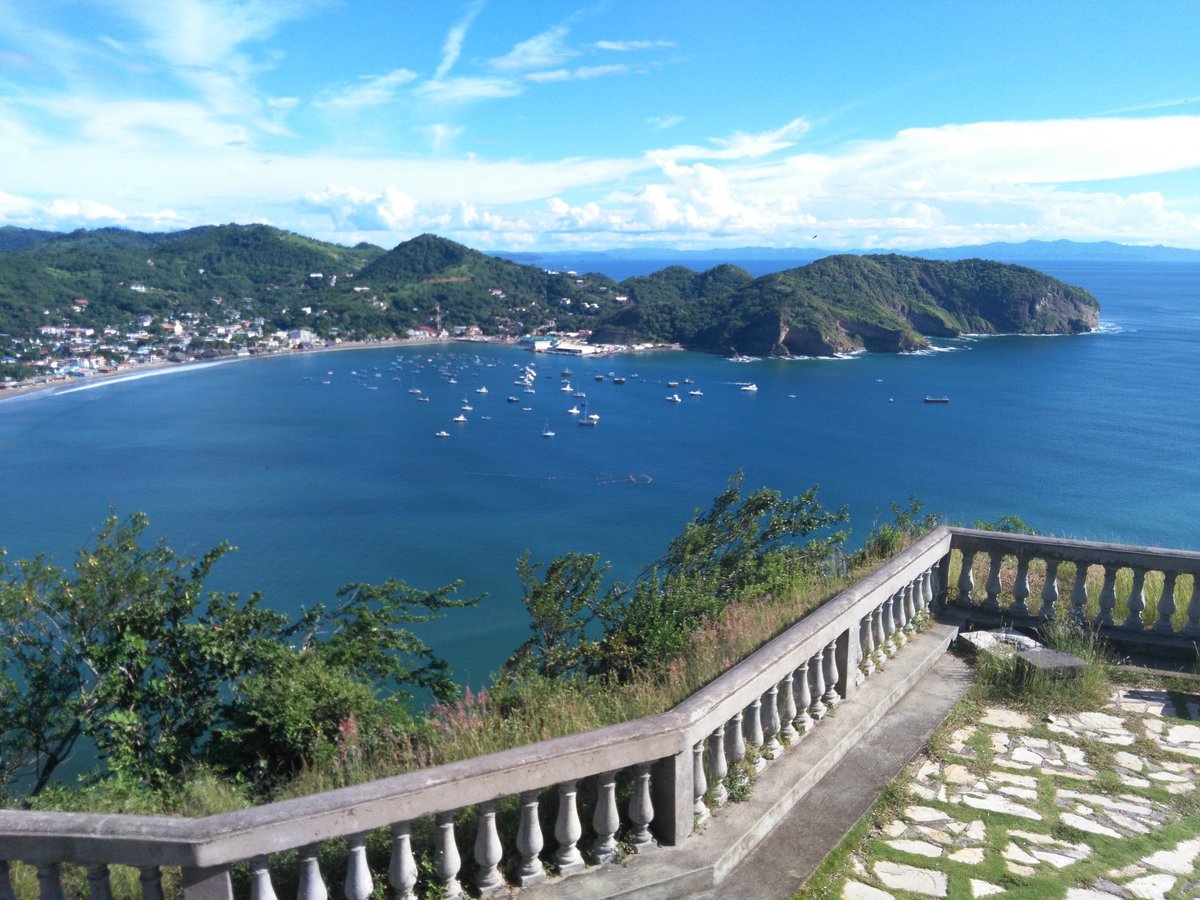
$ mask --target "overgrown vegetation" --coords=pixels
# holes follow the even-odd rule
[[[348,584],[331,607],[306,610],[294,620],[262,607],[260,598],[204,591],[204,579],[230,548],[222,544],[197,561],[177,556],[163,541],[143,547],[146,517],[111,518],[68,572],[39,559],[0,566],[0,773],[8,801],[43,807],[201,815],[276,797],[305,794],[668,710],[875,565],[878,539],[853,558],[842,557],[847,512],[823,510],[815,487],[790,500],[768,489],[745,492],[740,474],[667,547],[666,553],[632,582],[600,591],[606,569],[594,555],[572,553],[543,565],[524,557],[517,563],[532,633],[489,690],[459,695],[445,665],[405,627],[474,600],[456,598],[454,585],[426,593],[393,580],[380,585]],[[55,783],[55,772],[73,753],[94,747],[99,765],[71,790]],[[432,694],[435,702],[419,716],[409,709],[409,692],[418,687]],[[916,529],[915,507],[889,528]]]

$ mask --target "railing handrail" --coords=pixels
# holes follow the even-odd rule
[[[940,526],[845,590],[667,712],[353,786],[198,819],[58,812],[0,811],[0,837],[9,858],[40,862],[210,867],[372,830],[380,827],[681,754],[807,658],[858,623],[870,609],[950,552],[951,530]]]
[[[970,550],[998,552],[1008,555],[1030,555],[1044,559],[1133,568],[1195,575],[1200,574],[1200,552],[1166,548],[1137,546],[1032,535],[1024,535],[954,526],[947,529],[951,535],[951,548],[955,550]]]

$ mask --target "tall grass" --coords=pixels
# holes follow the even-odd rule
[[[1105,644],[1089,626],[1071,621],[1056,621],[1048,624],[1041,633],[1042,643],[1051,648],[1066,651],[1080,658],[1085,664],[1084,672],[1076,677],[1053,678],[1024,664],[1016,654],[980,653],[976,659],[976,686],[980,699],[1023,709],[1038,715],[1095,710],[1105,706],[1111,695],[1112,685],[1108,674],[1109,655]]]

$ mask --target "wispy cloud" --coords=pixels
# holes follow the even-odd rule
[[[512,79],[492,77],[460,77],[440,81],[434,80],[422,83],[415,89],[415,93],[435,102],[462,102],[486,99],[496,99],[515,96],[523,92],[520,84]]]
[[[568,60],[579,55],[578,51],[566,45],[566,39],[570,29],[565,25],[557,25],[513,46],[512,50],[503,56],[488,60],[487,65],[497,72],[517,72],[558,67]]]
[[[647,123],[657,129],[664,130],[674,127],[685,121],[685,117],[681,115],[669,115],[665,116],[658,116],[647,118]]]
[[[676,42],[665,40],[630,40],[622,41],[603,40],[594,42],[593,47],[603,51],[626,52],[641,50],[676,47]]]
[[[657,159],[701,159],[732,160],[758,158],[770,155],[794,146],[795,140],[809,130],[809,124],[803,119],[794,119],[780,128],[758,133],[736,132],[728,137],[716,137],[708,139],[711,146],[686,145],[648,152],[648,156]]]
[[[595,66],[583,66],[572,69],[561,68],[550,70],[525,73],[522,77],[524,80],[536,83],[548,83],[575,80],[586,80],[615,75],[626,74],[631,71],[628,66],[619,64]]]
[[[314,100],[314,105],[322,107],[353,110],[377,106],[393,100],[401,87],[417,79],[417,74],[411,70],[400,68],[379,76],[363,76],[357,82],[337,90],[328,92]]]
[[[461,19],[448,31],[443,44],[442,60],[434,76],[434,81],[440,81],[448,74],[459,58],[466,35],[469,28],[484,6],[484,0],[475,0],[470,5]]]

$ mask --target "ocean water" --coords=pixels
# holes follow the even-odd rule
[[[1200,549],[1200,266],[1090,263],[1040,267],[1092,291],[1101,302],[1103,330],[1086,336],[965,338],[921,355],[861,355],[850,359],[734,362],[699,354],[659,353],[584,360],[532,355],[512,348],[457,344],[324,353],[212,365],[0,402],[0,542],[14,559],[45,552],[62,564],[94,534],[105,514],[143,510],[176,550],[196,556],[225,538],[239,549],[219,564],[209,585],[218,590],[263,591],[269,604],[287,610],[332,601],[340,584],[397,577],[422,588],[463,580],[462,596],[488,595],[480,605],[421,627],[421,633],[469,683],[481,683],[527,635],[514,564],[524,549],[542,561],[569,550],[600,553],[620,579],[633,577],[741,469],[750,488],[766,485],[794,495],[817,483],[825,506],[849,506],[855,543],[913,494],[955,523],[1015,514],[1046,534]],[[513,384],[522,366],[536,365],[535,395]],[[580,427],[569,406],[601,416],[595,428]],[[641,260],[610,273],[620,277],[658,267]],[[925,395],[948,395],[947,405],[924,405]],[[466,423],[450,422],[467,401]],[[564,368],[575,392],[561,391]]]

